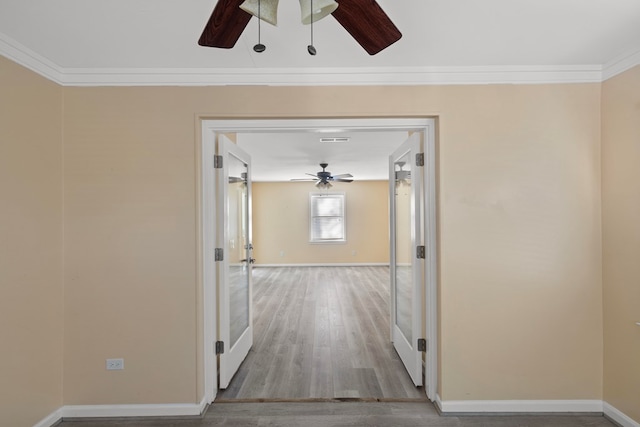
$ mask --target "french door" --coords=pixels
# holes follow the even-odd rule
[[[218,303],[219,323],[217,350],[219,354],[219,388],[223,389],[227,388],[232,378],[247,355],[253,343],[252,310],[252,272],[251,213],[251,157],[221,133],[217,143],[218,172],[218,193],[222,202],[218,206],[218,241],[215,258],[219,261],[218,278]]]
[[[389,183],[390,205],[390,255],[391,305],[391,335],[393,344],[415,385],[423,386],[422,363],[422,352],[426,343],[423,339],[422,318],[424,297],[423,296],[425,246],[423,242],[423,170],[424,161],[422,132],[415,132],[389,157]]]

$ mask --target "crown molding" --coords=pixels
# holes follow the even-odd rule
[[[54,63],[41,55],[33,51],[11,38],[0,32],[0,55],[4,56],[16,63],[25,67],[56,83],[61,84],[64,70]]]
[[[59,83],[66,86],[208,86],[231,85],[266,85],[275,86],[294,85],[298,86],[319,85],[347,85],[362,86],[383,85],[387,86],[402,85],[454,85],[477,84],[532,84],[555,83],[590,83],[602,81],[602,67],[597,65],[585,66],[530,66],[478,67],[344,68],[327,68],[211,69],[65,69]]]
[[[635,49],[627,52],[606,63],[603,67],[603,76],[602,80],[605,81],[634,67],[640,65],[640,49]]]
[[[449,85],[514,84],[595,83],[599,83],[640,64],[640,51],[634,51],[618,57],[603,66],[594,64],[567,66],[487,66],[425,67],[335,68],[270,68],[266,69],[202,68],[64,68],[0,32],[0,54],[56,83],[65,86],[224,86],[239,85],[302,86],[342,86],[347,85],[356,86]]]

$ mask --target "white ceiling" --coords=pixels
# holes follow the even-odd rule
[[[321,133],[315,132],[261,133],[241,133],[237,135],[237,144],[252,156],[252,177],[254,181],[289,181],[290,179],[313,178],[304,174],[321,172],[320,163],[329,163],[327,170],[335,174],[351,173],[355,180],[386,180],[388,176],[388,159],[390,154],[403,142],[408,138],[408,131],[380,131],[370,132],[360,131],[357,132]],[[320,142],[320,138],[337,138],[339,137],[349,137],[349,142]]]
[[[0,0],[0,53],[60,83],[69,85],[152,84],[378,84],[565,81],[597,81],[619,69],[640,63],[640,0],[377,0],[404,35],[400,41],[375,56],[369,56],[331,16],[316,24],[314,40],[319,55],[312,57],[306,52],[310,28],[300,23],[299,3],[295,0],[280,0],[278,26],[262,25],[262,41],[268,48],[259,55],[251,50],[257,39],[257,19],[252,19],[235,48],[229,50],[200,47],[197,42],[217,0]]]

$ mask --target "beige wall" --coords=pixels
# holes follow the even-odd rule
[[[440,253],[442,313],[442,396],[445,400],[488,399],[600,399],[602,392],[602,328],[600,174],[600,85],[560,85],[556,86],[445,87],[446,96],[441,104],[440,141]]]
[[[442,346],[441,394],[444,400],[485,399],[599,399],[602,395],[602,311],[600,215],[600,84],[513,86],[339,87],[65,88],[66,267],[65,400],[66,404],[195,402],[199,397],[196,391],[195,170],[194,145],[197,113],[217,118],[296,117],[439,116],[441,324]],[[126,357],[125,372],[106,374],[103,366],[105,357]]]
[[[62,89],[55,85],[0,56],[0,426],[31,426],[62,406],[63,327],[62,229]]]
[[[640,423],[640,327],[634,323],[640,322],[640,264],[637,259],[640,252],[640,149],[640,66],[604,82],[603,89],[602,169],[603,173],[603,255],[605,364],[604,371],[604,399]]]
[[[292,183],[274,183],[256,182],[253,186],[253,230],[254,256],[259,264],[372,263],[389,263],[388,201],[388,181],[355,181],[351,184],[335,183],[331,191],[337,191],[346,193],[347,237],[347,244],[309,244],[309,192],[318,192],[312,182]]]
[[[65,404],[195,403],[199,401],[196,386],[196,314],[195,115],[197,104],[186,103],[180,89],[70,89],[65,90],[65,369]],[[125,371],[105,371],[105,358],[125,358]]]
[[[348,87],[60,88],[2,59],[2,157],[2,259],[2,293],[3,335],[16,350],[2,355],[1,367],[11,366],[9,386],[1,384],[3,402],[13,402],[11,416],[30,416],[28,424],[63,404],[196,403],[202,396],[197,377],[196,148],[198,114],[217,118],[304,117],[438,116],[439,131],[439,250],[441,326],[441,395],[444,400],[489,399],[602,399],[603,338],[600,193],[600,84],[501,86]],[[630,395],[623,387],[607,389],[613,403],[626,410]],[[125,357],[125,371],[105,372],[104,364],[107,357]],[[607,286],[608,314],[617,309],[615,288]],[[64,251],[64,340],[62,336],[62,247]],[[616,95],[628,118],[633,110],[622,94]],[[607,97],[615,95],[618,80],[613,80]],[[618,218],[604,221],[611,232]],[[64,342],[64,374],[60,369]],[[619,351],[611,344],[608,356]]]

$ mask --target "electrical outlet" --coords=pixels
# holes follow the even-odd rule
[[[124,359],[122,358],[117,358],[113,359],[106,359],[106,369],[109,370],[123,370],[124,368]]]
[[[281,256],[279,257],[283,257],[285,256],[285,252],[282,250],[281,250],[279,255]]]

